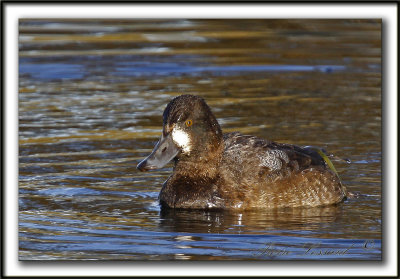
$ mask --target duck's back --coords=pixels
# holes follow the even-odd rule
[[[341,183],[339,178],[327,165],[325,161],[316,150],[288,144],[282,144],[265,140],[252,136],[241,135],[240,133],[230,133],[224,135],[224,142],[225,146],[221,168],[221,175],[224,182],[221,188],[222,195],[228,200],[232,201],[229,207],[238,208],[269,208],[325,205],[338,203],[346,197],[346,189]]]

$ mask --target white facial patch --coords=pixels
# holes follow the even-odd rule
[[[172,132],[172,138],[175,144],[182,148],[183,152],[185,153],[189,153],[191,149],[190,140],[190,138],[188,134],[182,130],[178,128],[174,128]]]

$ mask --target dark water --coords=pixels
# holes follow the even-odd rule
[[[112,260],[294,260],[381,260],[381,22],[377,20],[92,20],[44,20],[22,19],[19,28],[19,260],[68,260],[89,259]],[[157,200],[161,185],[171,172],[171,164],[161,170],[144,173],[136,171],[136,164],[151,151],[160,134],[162,112],[171,98],[186,93],[201,95],[208,102],[225,132],[238,131],[281,142],[320,146],[340,157],[351,159],[351,164],[341,161],[334,163],[349,191],[358,193],[358,197],[336,206],[320,208],[238,212],[220,211],[160,211]]]

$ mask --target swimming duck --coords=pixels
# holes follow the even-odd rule
[[[181,95],[171,100],[163,114],[163,128],[161,137],[149,156],[139,163],[137,167],[140,171],[144,171],[161,168],[173,159],[174,163],[173,173],[163,184],[159,197],[160,206],[170,208],[180,208],[203,209],[209,208],[232,209],[278,208],[285,207],[312,207],[339,203],[346,198],[347,191],[337,174],[328,158],[318,149],[275,142],[236,132],[223,134],[220,126],[210,108],[201,97],[190,95]]]

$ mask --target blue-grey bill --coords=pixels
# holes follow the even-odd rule
[[[137,169],[141,171],[145,171],[153,169],[158,169],[163,167],[169,162],[173,159],[179,154],[180,150],[174,143],[170,134],[165,137],[162,135],[160,139],[149,156],[143,160],[137,165]]]

